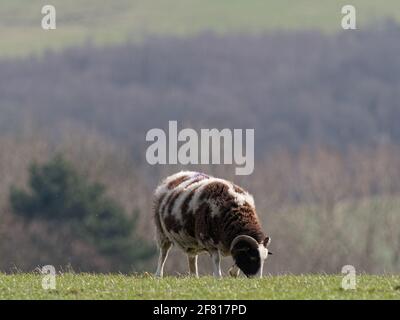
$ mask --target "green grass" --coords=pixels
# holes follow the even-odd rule
[[[340,30],[341,8],[344,4],[352,4],[356,6],[358,27],[362,29],[371,22],[384,17],[391,17],[400,22],[400,7],[397,0],[386,0],[382,2],[371,0],[354,0],[350,1],[340,0],[325,1],[317,0],[270,0],[194,0],[190,1],[184,0],[120,0],[116,1],[98,0],[51,0],[57,11],[57,31],[43,31],[40,26],[42,16],[41,7],[48,2],[41,0],[2,0],[0,4],[0,37],[2,44],[0,48],[0,56],[21,56],[33,53],[41,53],[45,48],[59,49],[70,45],[82,43],[89,39],[98,44],[110,44],[123,42],[129,39],[138,40],[148,35],[168,35],[189,36],[205,30],[211,30],[219,33],[234,32],[249,32],[256,33],[280,29],[317,29],[328,32]]]
[[[116,275],[74,274],[68,273],[56,276],[56,290],[44,290],[41,286],[42,278],[39,274],[21,274],[8,275],[0,274],[0,299],[400,299],[400,276],[383,276],[361,275],[357,277],[357,289],[344,291],[341,287],[342,276],[320,275],[310,275],[296,276],[292,275],[274,276],[267,276],[262,279],[232,278],[215,279],[211,277],[202,277],[198,279],[185,277],[167,277],[161,280],[149,275],[132,276]]]

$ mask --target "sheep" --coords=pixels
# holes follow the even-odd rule
[[[246,191],[231,182],[201,173],[188,171],[182,171],[166,178],[157,188],[154,195],[154,215],[157,234],[157,242],[160,252],[156,276],[163,277],[163,269],[170,249],[174,244],[187,254],[190,275],[198,277],[197,258],[199,253],[208,252],[213,264],[213,275],[218,278],[222,277],[220,262],[221,256],[232,256],[234,263],[233,267],[229,270],[230,276],[238,276],[241,270],[247,277],[257,276],[262,277],[264,262],[271,253],[268,249],[271,239],[264,234],[256,212],[253,197]]]

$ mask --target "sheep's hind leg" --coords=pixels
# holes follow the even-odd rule
[[[157,270],[156,272],[156,276],[161,277],[163,277],[163,271],[166,259],[167,259],[169,251],[172,245],[173,244],[169,241],[162,241],[160,244],[160,253],[159,257]]]

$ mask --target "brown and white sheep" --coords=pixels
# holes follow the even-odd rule
[[[265,236],[256,213],[253,197],[247,192],[231,182],[197,172],[183,171],[167,177],[158,187],[155,192],[154,214],[157,231],[157,237],[160,253],[156,275],[162,277],[164,265],[172,245],[176,245],[187,253],[190,273],[198,276],[197,261],[197,255],[202,252],[208,252],[212,259],[214,276],[221,278],[220,257],[232,255],[235,264],[230,270],[231,276],[237,276],[240,270],[247,276],[262,275],[264,261],[270,253],[267,248],[270,242],[270,238]]]

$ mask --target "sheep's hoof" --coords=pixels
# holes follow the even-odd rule
[[[239,271],[237,267],[233,266],[228,270],[228,271],[230,275],[230,276],[235,278],[238,277],[239,273]]]

